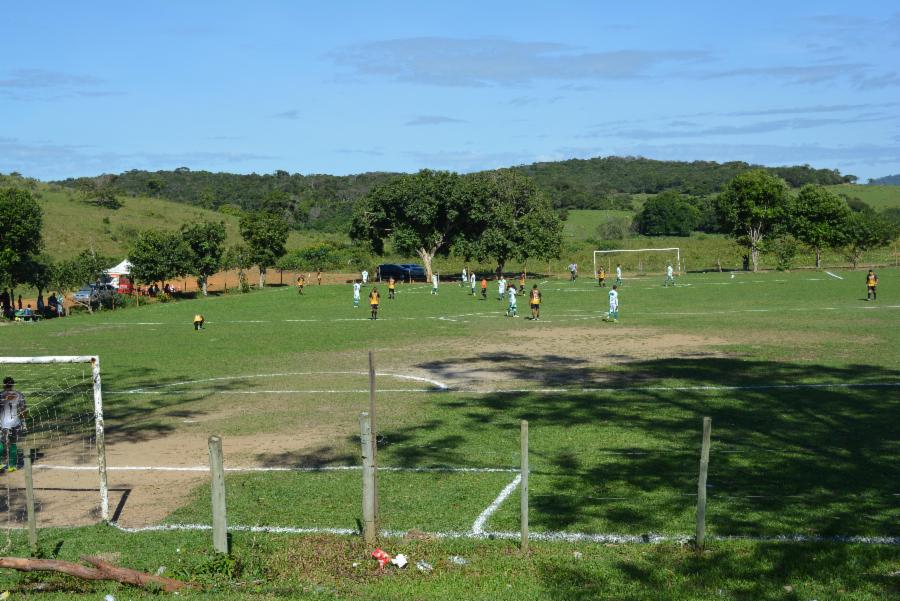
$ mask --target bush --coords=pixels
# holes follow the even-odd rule
[[[794,261],[800,250],[800,244],[793,236],[787,235],[771,240],[767,245],[766,251],[774,256],[776,260],[776,269],[779,271],[789,271],[793,266]]]
[[[636,229],[643,235],[652,236],[688,236],[698,225],[700,221],[700,211],[676,192],[667,191],[647,200],[642,209],[635,218]]]
[[[597,228],[597,233],[601,240],[622,240],[630,236],[632,229],[632,224],[630,219],[626,217],[615,217],[601,224]]]

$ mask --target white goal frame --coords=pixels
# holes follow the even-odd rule
[[[655,248],[633,249],[596,250],[593,251],[593,258],[594,278],[597,279],[598,269],[598,255],[606,254],[621,253],[650,252],[667,252],[676,251],[676,263],[675,267],[677,274],[681,276],[682,270],[680,251],[680,247],[672,247],[670,248]]]
[[[94,407],[95,432],[97,452],[97,463],[98,467],[101,516],[103,522],[110,522],[107,470],[105,447],[105,437],[99,355],[85,355],[83,356],[43,356],[21,357],[0,357],[0,365],[7,364],[69,364],[86,363],[90,364],[92,371],[93,399]]]

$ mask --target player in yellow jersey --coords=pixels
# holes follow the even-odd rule
[[[535,284],[532,289],[530,293],[530,305],[532,316],[532,320],[539,320],[540,316],[540,307],[542,298],[541,293],[538,288],[537,284]]]
[[[390,277],[388,281],[389,299],[390,300],[396,299],[395,298],[396,286],[396,282],[394,278]]]
[[[193,321],[193,325],[196,332],[197,331],[202,330],[205,320],[202,314],[195,314]]]
[[[605,271],[603,267],[600,267],[600,268],[597,275],[598,279],[598,285],[601,287],[605,287],[605,283],[606,275]]]
[[[875,301],[877,298],[876,288],[878,283],[878,278],[873,270],[869,270],[869,271],[866,277],[867,295],[867,301],[871,300]]]
[[[373,287],[373,288],[369,296],[369,300],[371,311],[371,315],[370,319],[375,320],[377,319],[377,316],[380,299],[380,294],[378,291],[377,287]]]
[[[298,289],[298,294],[302,295],[303,294],[304,294],[303,290],[305,285],[305,277],[301,274],[297,279],[297,280],[296,284]]]

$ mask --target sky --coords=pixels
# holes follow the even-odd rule
[[[302,2],[298,1],[80,2],[51,1],[7,3],[0,45],[0,170],[49,180],[138,169],[189,169],[249,173],[349,174],[371,171],[415,171],[424,167],[465,172],[534,162],[616,155],[672,160],[740,160],[767,165],[806,164],[871,178],[900,172],[900,5],[896,1],[618,2],[366,1]]]

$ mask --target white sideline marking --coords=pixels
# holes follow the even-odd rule
[[[546,531],[544,532],[530,532],[529,538],[533,540],[555,542],[626,543],[635,544],[685,543],[690,542],[694,536],[684,534],[678,535],[663,535],[650,533],[641,535]],[[826,536],[816,535],[787,534],[768,536],[725,536],[713,535],[707,536],[707,540],[724,541],[778,542],[827,542],[853,544],[892,545],[900,545],[900,536],[872,536],[842,535]],[[268,526],[229,525],[227,530],[237,532],[292,534],[320,534],[353,535],[359,534],[357,529],[316,527],[311,528]],[[425,533],[426,535],[438,539],[466,538],[473,539],[481,539],[485,538],[518,540],[521,536],[520,532],[502,531],[484,531],[480,535],[472,532],[445,531]],[[133,533],[169,531],[209,531],[213,526],[206,524],[171,524],[128,528],[113,521],[110,525],[123,532]],[[406,536],[409,531],[383,530],[378,533],[383,537],[398,538]]]
[[[476,535],[484,535],[484,527],[487,521],[516,488],[520,485],[522,478],[522,474],[517,474],[513,480],[507,485],[484,511],[478,516],[474,522],[471,530],[471,534]]]
[[[841,280],[845,279],[844,278],[829,271],[825,271],[826,274],[834,278]]]
[[[489,467],[485,468],[469,467],[401,467],[379,466],[376,470],[388,472],[433,473],[514,473],[520,471],[514,468],[503,468]],[[340,471],[360,471],[362,466],[287,467],[247,466],[249,467],[225,467],[226,472],[248,473],[259,472],[317,472]],[[161,472],[209,472],[209,466],[108,466],[107,471],[138,471]],[[69,471],[97,471],[97,466],[48,465],[44,464],[33,465],[34,469]]]

